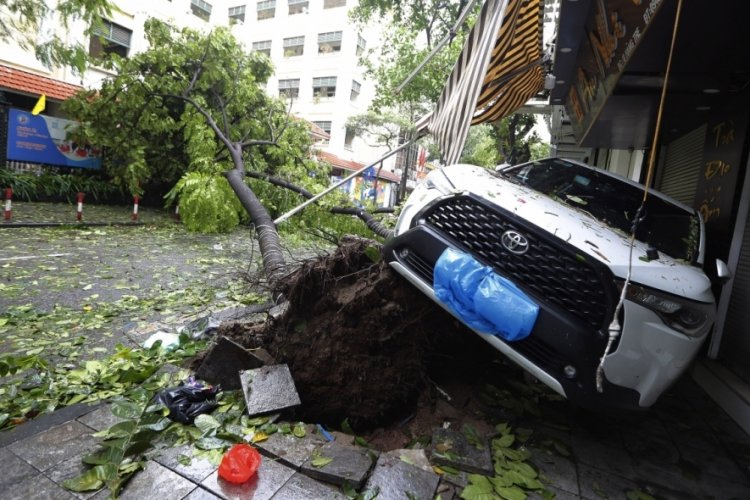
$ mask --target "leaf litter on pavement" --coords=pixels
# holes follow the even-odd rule
[[[201,344],[187,339],[180,349],[170,353],[157,349],[146,350],[140,347],[153,324],[163,327],[178,327],[193,319],[227,307],[261,301],[264,296],[249,291],[240,276],[248,271],[254,255],[252,234],[246,229],[223,235],[205,235],[190,233],[170,218],[151,214],[146,217],[156,223],[137,227],[5,228],[0,266],[0,429],[9,428],[37,415],[78,402],[95,402],[124,393],[147,378],[163,364],[196,354]]]

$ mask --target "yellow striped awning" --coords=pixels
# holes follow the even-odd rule
[[[476,110],[471,123],[476,124],[495,121],[509,115],[524,104],[542,89],[544,82],[544,72],[541,65],[543,59],[542,36],[543,0],[511,0],[506,7],[504,20],[498,34],[492,55],[476,106]]]
[[[463,149],[470,125],[497,120],[512,113],[540,90],[544,83],[542,40],[543,0],[486,0],[452,71],[447,80],[434,111],[416,123],[418,135],[427,130],[433,135],[447,164],[457,162]]]

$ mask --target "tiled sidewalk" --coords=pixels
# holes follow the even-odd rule
[[[554,408],[544,408],[545,420],[536,418],[516,419],[513,427],[533,429],[532,461],[557,499],[643,498],[674,499],[750,499],[750,438],[707,397],[689,378],[685,378],[643,417],[607,417],[579,412],[562,401]],[[414,459],[403,461],[392,453],[380,455],[339,443],[346,440],[343,434],[333,443],[328,443],[319,435],[309,431],[305,440],[277,433],[258,445],[265,457],[256,478],[241,486],[233,486],[218,478],[216,467],[203,459],[192,459],[188,465],[182,465],[191,452],[188,447],[166,449],[131,480],[121,494],[124,499],[289,499],[345,498],[339,485],[347,478],[351,483],[380,488],[378,499],[406,498],[405,490],[427,500],[435,498],[436,487],[445,500],[461,491],[438,479],[427,463],[411,465]],[[107,405],[95,408],[78,405],[42,417],[0,436],[0,459],[5,468],[0,478],[0,499],[107,498],[108,491],[76,496],[59,485],[84,470],[80,458],[97,447],[93,433],[115,423]],[[308,465],[314,450],[324,447],[326,456],[335,456],[336,468],[316,470]],[[557,443],[562,453],[551,453],[548,443]]]

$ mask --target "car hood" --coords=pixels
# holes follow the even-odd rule
[[[453,191],[473,193],[529,221],[556,237],[572,245],[608,266],[616,277],[625,279],[631,266],[631,281],[681,296],[705,302],[714,302],[710,282],[702,270],[683,261],[675,259],[661,252],[658,259],[646,260],[647,244],[636,240],[631,251],[630,238],[628,234],[602,223],[584,211],[557,201],[536,191],[500,178],[483,168],[470,165],[453,165],[442,169],[444,174],[453,186]],[[438,170],[429,175],[436,176],[442,175]]]

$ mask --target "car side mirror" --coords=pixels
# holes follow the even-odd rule
[[[724,284],[730,280],[732,276],[730,271],[728,267],[724,261],[720,259],[716,259],[716,266],[717,278],[719,279],[720,283]]]

